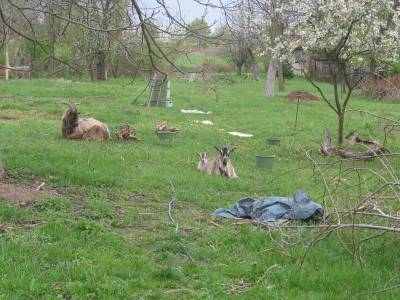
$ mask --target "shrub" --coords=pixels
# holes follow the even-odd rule
[[[389,75],[392,76],[399,75],[400,73],[400,61],[398,62],[393,64],[389,69]]]
[[[292,66],[289,63],[285,62],[282,64],[283,70],[283,74],[284,78],[291,79],[294,77],[294,74]]]
[[[400,99],[400,74],[392,77],[386,78],[380,80],[370,81],[365,84],[362,88],[362,94],[365,96],[376,99],[381,100],[385,98]]]

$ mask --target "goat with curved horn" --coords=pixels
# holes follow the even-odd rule
[[[68,105],[68,110],[63,114],[62,119],[61,129],[62,133],[62,137],[68,139],[72,139],[94,141],[101,141],[110,139],[110,133],[108,128],[106,124],[92,118],[87,119],[79,118],[79,113],[75,103],[64,103]]]

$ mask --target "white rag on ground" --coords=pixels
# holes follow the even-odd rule
[[[248,138],[249,137],[253,137],[253,136],[252,134],[248,134],[237,132],[228,132],[229,134],[235,136]]]
[[[211,111],[205,112],[200,110],[194,109],[190,109],[188,110],[184,109],[179,110],[183,113],[198,114],[210,114],[212,113]]]
[[[200,123],[206,125],[214,125],[214,123],[213,122],[209,120],[205,120],[201,121],[196,120],[193,122],[198,123]]]

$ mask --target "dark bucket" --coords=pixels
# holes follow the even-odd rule
[[[272,137],[268,137],[267,140],[267,144],[270,145],[275,145],[279,146],[280,144],[280,139],[278,138]]]
[[[273,162],[275,158],[275,155],[256,155],[256,167],[261,168],[268,169],[272,169],[273,167]]]

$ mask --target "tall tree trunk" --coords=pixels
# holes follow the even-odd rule
[[[5,80],[8,80],[9,78],[10,67],[9,58],[8,43],[8,39],[6,36],[4,43],[4,57],[5,75]]]
[[[20,66],[20,52],[19,47],[17,47],[14,49],[13,56],[13,65],[16,66]]]
[[[268,68],[267,75],[265,91],[264,93],[265,97],[270,98],[274,96],[275,94],[275,81],[277,69],[277,62],[276,58],[272,57],[271,56]]]
[[[236,66],[236,71],[237,75],[240,75],[238,76],[242,75],[242,65],[238,64]]]
[[[278,75],[279,87],[279,91],[285,91],[284,81],[283,66],[282,62],[279,62],[278,65]]]
[[[257,81],[261,80],[260,79],[259,69],[257,61],[251,49],[249,49],[249,54],[253,68],[254,79]]]
[[[107,78],[106,69],[106,65],[105,58],[106,60],[106,55],[104,50],[99,50],[97,53],[96,73],[96,80],[106,80]]]
[[[23,59],[23,63],[25,66],[29,66],[29,68],[28,77],[31,78],[33,74],[32,75],[33,69],[32,60],[31,55],[32,54],[28,52],[28,54],[27,52]]]
[[[119,77],[119,60],[120,62],[119,56],[115,57],[112,57],[111,60],[111,67],[110,65],[109,69],[111,72],[113,77],[115,78]]]
[[[93,54],[90,59],[89,63],[88,67],[89,65],[88,72],[90,77],[92,81],[96,80],[96,71],[94,67],[95,56]]]
[[[53,73],[54,75],[55,69],[54,54],[55,54],[54,49],[54,45],[53,41],[51,46],[50,44],[50,47],[48,55],[48,74],[50,77]]]

